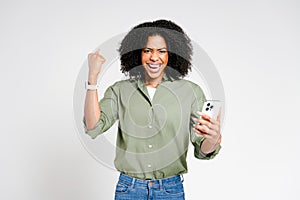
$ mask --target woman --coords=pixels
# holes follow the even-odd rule
[[[121,64],[121,71],[130,77],[126,80],[119,81],[107,88],[102,100],[98,103],[97,84],[97,78],[105,61],[104,57],[97,51],[88,55],[89,71],[84,114],[84,122],[86,133],[94,138],[106,131],[118,120],[118,129],[116,153],[114,164],[120,175],[115,194],[115,199],[184,199],[184,192],[181,175],[187,172],[186,158],[189,141],[193,144],[195,157],[201,159],[211,159],[220,151],[220,113],[216,121],[200,112],[205,101],[205,95],[199,86],[182,78],[188,74],[191,67],[192,46],[189,38],[180,27],[173,22],[164,19],[140,24],[134,27],[124,38],[119,49]]]

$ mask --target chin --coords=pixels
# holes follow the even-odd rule
[[[159,72],[154,74],[152,73],[148,73],[147,71],[147,76],[152,79],[155,79],[163,75],[161,74],[163,73]]]

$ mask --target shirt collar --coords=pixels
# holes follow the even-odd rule
[[[139,88],[144,89],[146,88],[145,81],[143,78],[138,78],[137,80],[137,84]],[[162,79],[162,83],[168,81],[169,81],[173,82],[175,79],[169,75],[165,73],[164,74]]]
[[[167,81],[171,81],[172,83],[175,79],[169,75],[165,73],[164,73],[162,82]]]
[[[144,95],[148,97],[149,102],[151,105],[151,101],[149,96],[148,93],[144,78],[137,78],[137,87]],[[163,84],[165,82],[170,81],[174,81],[175,79],[165,73],[164,73],[161,84]]]
[[[166,81],[171,81],[172,83],[175,79],[169,75],[165,73],[164,74],[162,79],[162,83]],[[138,87],[139,86],[145,85],[145,79],[143,78],[137,78],[138,83]]]

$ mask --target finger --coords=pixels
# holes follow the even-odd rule
[[[215,122],[215,124],[212,123],[206,120],[197,118],[193,118],[196,124],[202,126],[202,125],[205,126],[216,133],[218,133],[220,130],[220,124],[219,122]]]
[[[194,124],[193,127],[195,129],[202,132],[206,132],[207,130],[206,126],[205,128],[204,125]]]
[[[193,125],[196,130],[197,128],[197,130],[205,133],[209,135],[216,135],[217,134],[215,130],[213,129],[208,128],[206,125],[203,125],[195,124]]]
[[[221,109],[220,107],[219,112],[217,118],[217,120],[216,121],[220,123],[221,117]]]
[[[200,123],[198,124],[202,123],[199,121],[202,119],[193,117],[192,120],[196,123]]]
[[[218,122],[211,117],[205,114],[206,113],[198,112],[201,117],[201,119],[202,119],[206,120],[215,125],[218,125],[220,123]]]
[[[100,55],[100,60],[102,64],[106,61],[104,57]]]
[[[202,112],[198,111],[197,110],[197,114],[203,118],[210,121],[213,119],[208,115]]]
[[[220,144],[221,144],[222,140],[222,135],[220,134],[218,138],[218,139],[217,143]]]
[[[195,117],[191,118],[195,121],[194,122],[201,124],[204,124],[210,126],[210,124],[212,124],[210,121],[202,118],[193,118]]]
[[[197,122],[202,125],[205,125],[209,128],[213,128],[215,125],[210,122],[210,121],[202,119],[198,119]]]
[[[101,56],[99,52],[99,50],[97,50],[93,52],[88,54],[88,58],[94,58],[98,56]]]
[[[217,132],[220,130],[220,123],[216,121],[214,122],[210,122],[206,120],[202,119],[198,119],[200,120],[197,120],[197,123],[201,124],[199,125],[204,125],[213,130]]]
[[[204,137],[206,138],[204,139],[208,139],[213,145],[220,144],[221,144],[221,137],[218,137],[217,140],[212,136],[207,134],[207,133],[199,131],[199,130],[194,129],[195,133]]]
[[[202,136],[208,139],[212,139],[213,137],[206,133],[198,130],[195,128],[192,129],[197,133],[197,134]]]

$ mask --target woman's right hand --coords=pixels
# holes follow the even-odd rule
[[[105,61],[105,58],[98,52],[101,50],[98,50],[93,53],[88,54],[88,58],[89,74],[89,83],[92,84],[96,84],[97,82],[97,78],[99,73],[100,73],[102,65]]]

